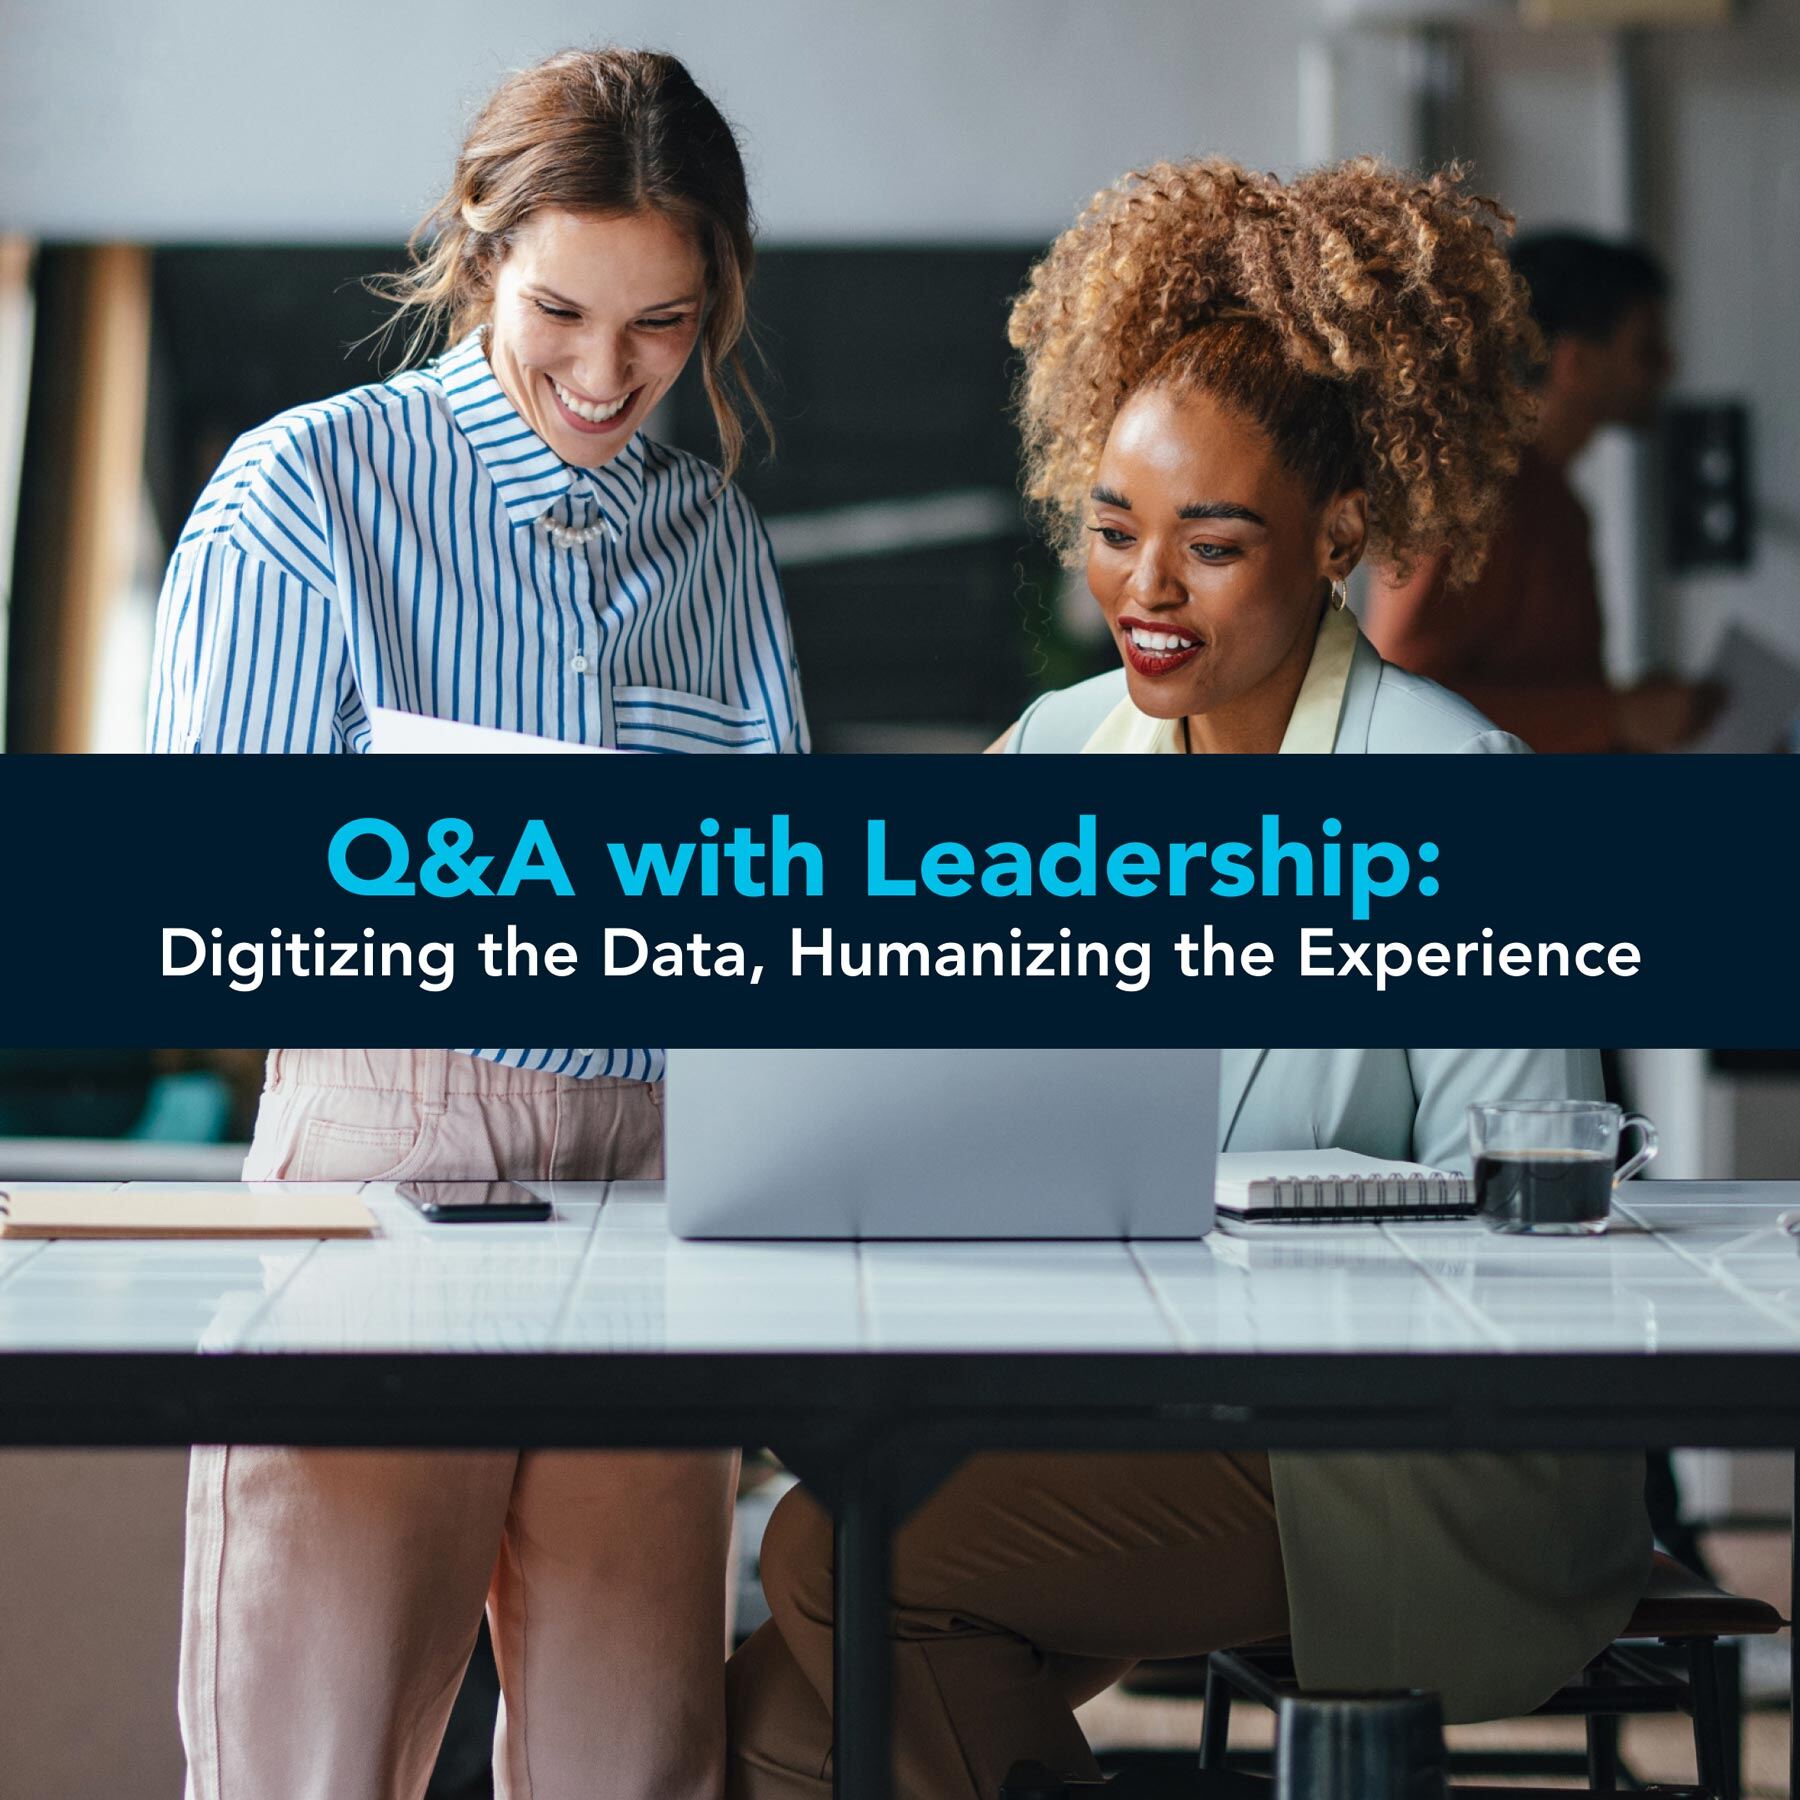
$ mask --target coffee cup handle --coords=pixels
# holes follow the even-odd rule
[[[1620,1127],[1621,1134],[1632,1127],[1637,1127],[1641,1140],[1638,1150],[1622,1165],[1617,1169],[1613,1178],[1613,1186],[1615,1190],[1636,1175],[1656,1157],[1659,1147],[1658,1135],[1652,1122],[1642,1114],[1633,1112],[1623,1117]]]

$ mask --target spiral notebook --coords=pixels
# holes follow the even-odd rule
[[[1214,1199],[1222,1222],[1325,1222],[1404,1218],[1459,1218],[1474,1213],[1473,1185],[1468,1177],[1397,1159],[1376,1159],[1334,1148],[1306,1151],[1226,1152],[1219,1155]]]

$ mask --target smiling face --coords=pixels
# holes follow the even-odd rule
[[[1319,504],[1280,459],[1266,433],[1204,392],[1158,386],[1133,394],[1114,420],[1092,487],[1086,578],[1125,661],[1130,697],[1141,712],[1163,719],[1188,717],[1195,741],[1230,736],[1234,747],[1277,747],[1310,657],[1327,583],[1350,572],[1361,554],[1367,520],[1361,489],[1347,490]]]
[[[578,214],[554,209],[533,214],[514,236],[495,275],[487,358],[504,391],[534,432],[569,464],[591,467],[606,463],[629,439],[678,377],[697,340],[705,297],[705,259],[691,232],[662,213],[647,210],[621,215]]]

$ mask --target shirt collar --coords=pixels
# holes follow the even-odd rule
[[[596,469],[567,465],[529,426],[511,402],[485,358],[485,327],[471,333],[437,359],[432,367],[454,419],[496,485],[509,520],[517,527],[534,523],[566,496],[589,496],[617,539],[641,504],[644,486],[644,445],[636,432],[613,458]]]
[[[1341,709],[1360,632],[1355,617],[1347,610],[1327,607],[1319,627],[1312,655],[1279,749],[1281,754],[1323,754],[1334,750]],[[1103,720],[1082,748],[1082,753],[1181,753],[1186,749],[1182,719],[1159,719],[1140,712],[1127,695]]]

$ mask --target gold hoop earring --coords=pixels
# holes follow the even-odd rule
[[[1334,578],[1330,584],[1330,605],[1333,610],[1344,610],[1348,603],[1348,588],[1346,580],[1342,578]]]

